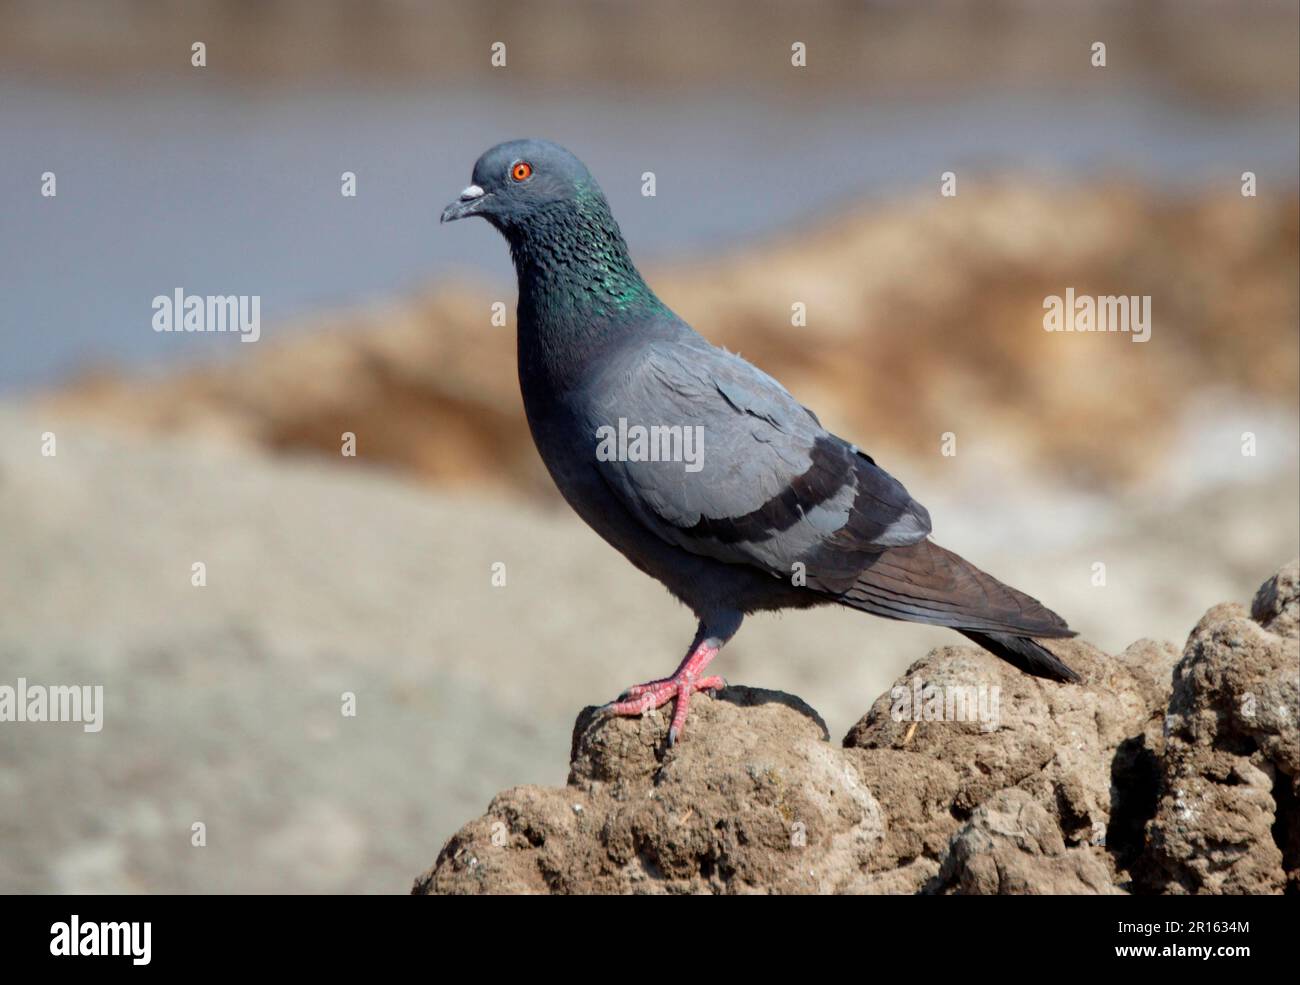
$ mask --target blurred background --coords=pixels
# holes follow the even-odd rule
[[[485,223],[436,224],[483,149],[505,138],[542,136],[570,146],[601,181],[636,258],[663,299],[704,334],[775,374],[835,431],[865,448],[933,512],[936,540],[1059,610],[1089,640],[1112,653],[1142,635],[1181,642],[1210,604],[1243,600],[1299,547],[1300,18],[1295,2],[587,3],[104,0],[0,3],[0,683],[103,684],[105,726],[0,723],[0,892],[404,892],[449,835],[505,786],[564,782],[570,726],[579,709],[674,668],[695,629],[691,615],[589,532],[554,493],[526,433],[514,370],[514,282],[506,247]],[[822,609],[750,620],[717,664],[729,681],[794,692],[820,711],[837,740],[909,663],[952,634]],[[262,338],[153,332],[151,299],[175,292],[261,295]],[[1041,328],[1045,296],[1151,295],[1153,336],[1049,334]],[[939,195],[942,172],[957,174],[957,196]],[[340,455],[341,433],[356,434],[357,457]],[[356,173],[356,197],[340,195],[342,172]],[[490,323],[494,301],[507,303],[508,326]],[[356,694],[356,717],[340,715],[342,693]],[[206,587],[191,585],[193,562],[207,565]],[[807,66],[791,66],[793,43],[806,44]],[[43,173],[56,174],[57,196],[41,196]],[[193,823],[206,824],[207,846],[191,846]],[[1242,172],[1256,174],[1257,195],[1242,196]],[[795,301],[807,304],[807,325],[790,324]]]

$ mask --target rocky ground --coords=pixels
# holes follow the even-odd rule
[[[737,686],[695,703],[687,741],[667,750],[665,715],[604,719],[588,707],[576,722],[566,786],[509,788],[446,843],[433,866],[415,881],[415,893],[1210,893],[1300,892],[1300,564],[1292,562],[1261,587],[1249,612],[1232,603],[1214,606],[1196,626],[1181,654],[1171,645],[1141,639],[1113,657],[1075,640],[1055,647],[1085,678],[1079,687],[1030,679],[974,647],[943,646],[911,666],[835,747],[818,713],[797,697]],[[915,714],[901,714],[901,695],[957,686],[999,693],[972,721],[932,720],[926,697]]]

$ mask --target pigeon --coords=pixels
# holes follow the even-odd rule
[[[661,582],[699,619],[694,641],[673,675],[631,687],[602,711],[635,716],[674,702],[668,745],[680,740],[693,693],[722,689],[726,682],[705,670],[750,613],[837,604],[887,618],[950,627],[1025,673],[1050,680],[1077,683],[1079,675],[1036,640],[1075,636],[1060,616],[930,540],[930,513],[867,453],[828,430],[774,378],[735,354],[710,344],[659,299],[636,268],[602,189],[580,159],[556,143],[516,139],[488,149],[473,166],[472,182],[441,214],[442,223],[481,216],[508,242],[518,281],[517,364],[525,414],[536,448],[561,494],[579,517],[640,570]]]

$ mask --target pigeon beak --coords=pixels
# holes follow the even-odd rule
[[[470,185],[462,191],[458,199],[447,206],[441,214],[441,222],[446,223],[477,214],[481,211],[486,195],[483,189],[476,185]]]

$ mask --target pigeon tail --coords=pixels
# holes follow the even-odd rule
[[[1079,681],[1074,671],[1030,637],[1064,638],[1076,635],[1061,617],[1035,599],[1003,583],[930,540],[903,547],[893,548],[877,556],[848,590],[836,597],[842,604],[888,618],[950,627],[1009,663],[1030,674],[1056,680]]]
[[[1006,662],[1033,676],[1061,682],[1078,683],[1082,680],[1075,671],[1040,644],[1031,638],[1006,634],[958,630],[967,638]]]

